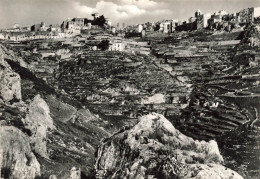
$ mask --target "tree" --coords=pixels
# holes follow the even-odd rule
[[[102,15],[98,17],[92,21],[92,25],[97,25],[101,27],[105,27],[104,26],[106,22],[106,20],[104,16]]]
[[[109,40],[103,40],[97,45],[97,49],[98,48],[104,51],[109,49]]]

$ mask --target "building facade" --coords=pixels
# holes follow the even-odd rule
[[[211,14],[203,14],[199,16],[198,15],[196,23],[197,25],[197,29],[203,29],[207,27],[208,25],[208,21],[211,17]]]
[[[249,8],[241,10],[238,14],[238,19],[239,23],[247,23],[254,22],[254,19],[260,17],[260,7],[252,7],[254,8]]]
[[[31,26],[31,31],[36,32],[41,30],[41,24],[35,24]]]

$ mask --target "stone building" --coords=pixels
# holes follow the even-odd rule
[[[198,9],[195,13],[195,17],[199,17],[202,13],[201,10]]]
[[[126,48],[125,47],[124,43],[123,43],[121,38],[112,38],[110,42],[109,50],[112,51],[122,51]]]
[[[48,29],[48,31],[57,32],[61,32],[61,30],[60,26],[56,24],[57,25],[50,25]]]
[[[218,10],[220,11],[217,11],[212,15],[211,16],[208,20],[207,23],[208,21],[208,26],[211,27],[215,25],[217,24],[215,23],[221,23],[226,20],[229,21],[229,15],[226,11],[222,10]]]
[[[74,22],[72,19],[69,18],[64,21],[63,22],[61,25],[61,31],[65,33],[74,34],[80,34],[81,32],[81,28],[83,27],[77,25],[81,23],[82,22],[77,21],[79,22],[77,22],[78,24],[75,23],[76,18],[74,18]],[[84,20],[83,23],[84,25]]]
[[[168,33],[172,32],[171,23],[172,22],[167,21],[163,23],[162,22],[163,28],[163,33]]]
[[[253,8],[249,8],[241,10],[238,14],[238,21],[241,23],[245,23],[254,22],[254,19],[258,17],[260,17],[260,7],[251,7]]]
[[[197,19],[196,24],[197,22],[197,29],[203,29],[207,27],[208,25],[208,21],[211,17],[211,14],[203,14],[197,17]]]
[[[179,25],[174,29],[177,31],[190,31],[198,29],[197,28],[197,23],[195,22],[191,23],[187,23],[186,21],[184,22],[180,25]]]
[[[172,19],[174,20],[167,20],[163,22],[160,23],[160,27],[159,31],[163,32],[164,33],[170,33],[174,31],[175,31],[175,27],[178,25],[176,25],[178,21],[179,20]]]
[[[34,32],[44,31],[48,31],[46,30],[49,29],[49,27],[44,24],[46,23],[42,22],[39,24],[35,24],[31,26],[30,30]]]
[[[36,31],[40,31],[41,27],[41,24],[35,24],[31,26],[31,31],[38,32]]]
[[[84,19],[86,18],[82,18],[76,17],[78,18],[73,18],[72,21],[73,21],[75,26],[83,27],[84,25]]]

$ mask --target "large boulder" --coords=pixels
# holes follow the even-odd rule
[[[0,100],[2,100],[4,102],[8,102],[12,100],[18,101],[21,100],[21,85],[20,78],[19,74],[15,73],[9,65],[3,58],[3,56],[0,50]]]
[[[212,140],[208,142],[195,140],[182,134],[165,118],[159,114],[153,113],[148,115],[141,117],[139,123],[132,127],[125,127],[125,128],[104,141],[102,146],[98,150],[95,168],[97,178],[158,178],[162,179],[173,178],[195,178],[199,179],[218,178],[229,179],[234,178],[241,179],[242,177],[235,172],[223,166],[222,167],[223,159],[220,154],[217,143]]]
[[[73,122],[73,124],[76,120],[82,122],[89,122],[98,121],[100,120],[99,116],[93,114],[88,110],[90,109],[79,109],[79,110],[73,106],[63,102],[58,99],[54,96],[52,95],[48,95],[46,99],[46,101],[50,109],[50,112],[53,118],[57,121],[64,123]]]
[[[1,178],[8,179],[6,178],[21,179],[33,179],[37,176],[40,176],[40,165],[37,160],[34,154],[32,153],[30,145],[29,137],[27,136],[18,129],[14,127],[10,126],[0,126],[0,168],[1,166],[0,174]]]
[[[53,121],[50,115],[50,111],[49,107],[45,101],[39,96],[41,95],[36,95],[29,105],[28,110],[28,114],[27,114],[25,119],[23,119],[23,122],[26,128],[30,130],[32,134],[30,138],[33,149],[35,152],[43,157],[48,157],[47,154],[46,142],[47,130],[50,129],[54,129]]]

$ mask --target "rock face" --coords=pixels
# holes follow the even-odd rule
[[[20,78],[19,74],[15,73],[8,64],[3,58],[1,55],[1,50],[0,53],[0,101],[1,99],[5,102],[7,102],[11,100],[21,100],[21,89]]]
[[[120,131],[104,141],[103,145],[98,150],[96,164],[95,169],[96,167],[97,178],[166,178],[195,178],[199,179],[217,178],[242,178],[239,174],[221,165],[223,163],[223,159],[219,151],[217,143],[213,140],[208,142],[202,141],[200,142],[184,135],[174,128],[170,122],[160,114],[153,113],[140,118],[140,122],[133,127],[125,127],[125,129]]]
[[[0,165],[1,169],[0,174],[1,178],[26,179],[34,179],[35,177],[40,175],[40,165],[31,150],[30,146],[30,142],[28,137],[24,135],[21,131],[14,127],[8,126],[0,126]]]
[[[49,108],[47,104],[40,96],[41,95],[36,95],[33,100],[29,105],[28,109],[28,113],[23,121],[26,128],[30,130],[32,132],[32,136],[30,138],[32,146],[34,146],[33,149],[34,151],[43,157],[47,157],[46,141],[47,129],[53,129],[54,127],[52,119],[50,116],[50,112]]]

